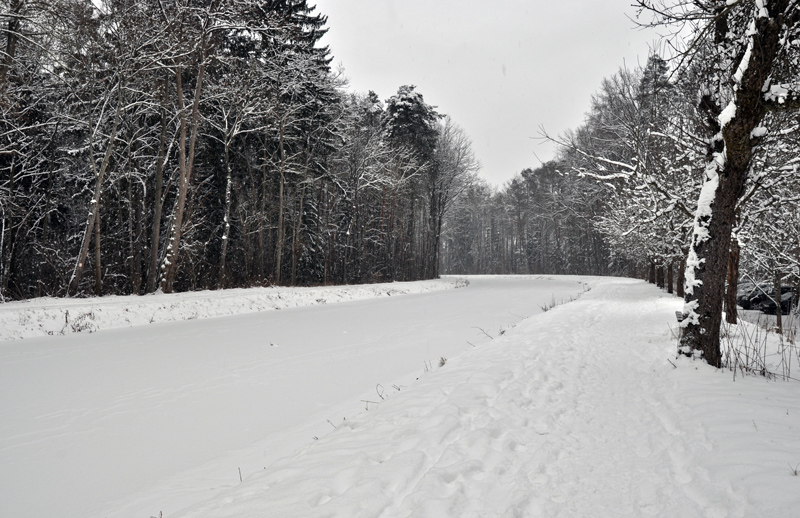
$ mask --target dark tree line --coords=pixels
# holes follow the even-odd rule
[[[535,169],[526,169],[498,190],[479,182],[472,185],[461,196],[448,216],[442,259],[444,272],[455,274],[590,274],[603,275],[623,272],[626,262],[614,260],[604,237],[595,226],[596,221],[604,212],[606,205],[604,188],[593,181],[571,175],[565,161],[554,161]]]
[[[218,0],[208,1],[110,0],[98,5],[88,0],[2,0],[0,8],[0,300],[50,295],[147,293],[272,284],[299,285],[421,279],[437,276],[444,216],[456,196],[471,182],[478,167],[464,131],[429,105],[413,86],[404,86],[384,104],[374,95],[345,94],[340,72],[331,70],[329,52],[319,44],[327,19],[301,0]]]

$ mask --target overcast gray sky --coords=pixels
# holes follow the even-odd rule
[[[636,17],[629,0],[316,0],[317,11],[328,16],[328,33],[322,41],[331,48],[335,64],[342,63],[352,90],[365,93],[372,89],[385,101],[403,84],[414,84],[429,104],[438,106],[438,111],[451,116],[472,139],[474,152],[483,166],[481,176],[498,186],[525,168],[539,165],[535,154],[544,161],[553,158],[554,148],[534,140],[541,124],[553,135],[578,127],[602,79],[615,73],[624,64],[631,68],[644,63],[657,34],[640,30],[628,17]]]

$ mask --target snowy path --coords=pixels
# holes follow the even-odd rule
[[[364,411],[363,399],[380,401],[375,385],[381,384],[386,395],[396,392],[391,384],[409,385],[424,372],[423,361],[435,366],[440,357],[451,358],[490,341],[477,327],[494,336],[523,317],[539,313],[544,304],[581,293],[583,286],[576,278],[473,278],[469,287],[408,295],[383,297],[336,304],[320,304],[308,290],[280,290],[285,304],[318,303],[314,306],[218,318],[148,324],[153,307],[138,308],[137,304],[153,304],[148,297],[80,301],[93,309],[104,326],[115,327],[115,321],[98,315],[129,314],[138,327],[0,342],[0,517],[30,518],[141,517],[168,515],[239,483],[238,469],[246,477],[333,430],[327,420],[337,421]],[[243,300],[221,291],[217,300],[210,293],[158,298],[161,320],[197,311],[215,314],[249,308],[249,292]],[[19,331],[23,334],[65,311],[53,301],[28,303]],[[369,294],[371,287],[325,288],[333,301],[353,295]],[[67,301],[72,314],[77,301]]]
[[[751,378],[733,382],[729,374],[686,360],[676,360],[677,369],[668,362],[674,348],[668,327],[680,302],[638,281],[608,280],[577,301],[524,321],[502,338],[464,354],[371,411],[341,423],[334,432],[244,481],[241,485],[197,507],[178,514],[183,518],[244,517],[578,517],[660,516],[664,517],[793,516],[800,510],[800,478],[791,475],[788,463],[800,463],[800,409],[798,384]]]

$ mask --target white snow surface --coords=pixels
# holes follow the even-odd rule
[[[636,279],[563,277],[471,277],[465,288],[264,313],[0,342],[0,516],[29,517],[206,517],[615,517],[624,516],[709,517],[794,516],[800,507],[800,383],[731,374],[675,354],[675,314],[682,301]],[[541,307],[570,297],[578,299],[543,312]]]
[[[461,287],[466,284],[463,279],[452,278],[413,282],[403,282],[325,287],[297,288],[275,287],[202,291],[169,295],[161,293],[142,296],[114,296],[70,299],[44,298],[0,304],[0,341],[46,335],[60,335],[121,327],[128,327],[163,322],[189,320],[281,309],[412,293],[421,293]]]

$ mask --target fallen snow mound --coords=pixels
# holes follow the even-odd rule
[[[275,287],[192,292],[176,294],[155,294],[143,296],[111,296],[77,299],[43,298],[0,304],[0,341],[48,335],[62,335],[79,332],[92,332],[102,329],[143,325],[161,322],[189,320],[298,307],[458,288],[468,286],[468,281],[460,277],[422,281],[307,288]]]

